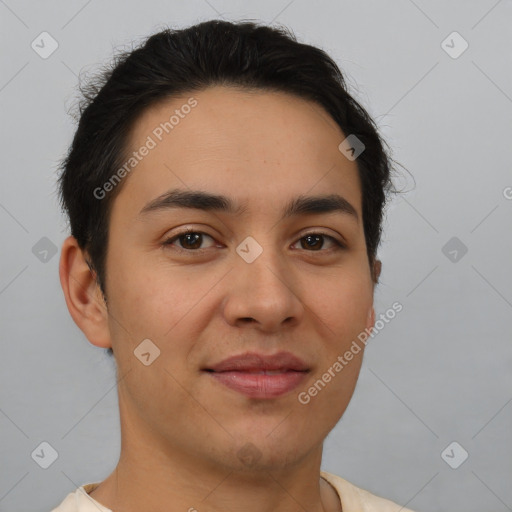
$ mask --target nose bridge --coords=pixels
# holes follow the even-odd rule
[[[253,236],[246,237],[236,248],[237,258],[232,272],[236,273],[233,280],[235,286],[230,289],[226,312],[232,322],[236,322],[240,318],[252,318],[262,325],[270,329],[278,325],[289,317],[297,317],[300,313],[301,309],[297,286],[294,286],[291,269],[287,268],[286,255],[280,253],[282,249],[282,244],[277,243],[275,237],[269,232],[264,235],[256,235],[259,241]]]
[[[250,280],[254,281],[253,286],[262,280],[266,279],[265,275],[268,271],[269,262],[272,250],[269,246],[268,242],[259,243],[254,237],[248,235],[235,249],[236,254],[235,258],[234,271],[239,274],[244,281]]]
[[[249,279],[253,280],[252,286],[266,290],[273,289],[274,293],[279,292],[279,289],[284,288],[284,290],[289,292],[291,287],[288,283],[291,277],[289,269],[287,270],[282,258],[275,254],[275,250],[271,255],[272,250],[267,250],[265,255],[262,254],[256,261],[247,268]],[[251,279],[251,274],[254,274],[253,279]]]
[[[251,280],[251,274],[254,281],[253,286],[275,286],[274,285],[284,286],[287,278],[289,279],[290,273],[286,266],[286,261],[287,255],[281,253],[283,250],[283,244],[279,241],[275,230],[270,229],[265,233],[259,233],[254,236],[250,235],[243,239],[236,248],[236,252],[241,261],[237,261],[236,268],[246,274],[247,278]]]

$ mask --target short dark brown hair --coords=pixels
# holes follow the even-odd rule
[[[337,123],[345,135],[354,134],[366,147],[356,160],[362,189],[362,213],[367,252],[373,279],[373,265],[381,237],[383,212],[388,192],[394,191],[390,175],[392,161],[387,146],[378,133],[377,127],[367,112],[348,92],[344,77],[335,62],[321,49],[298,42],[290,30],[283,27],[275,28],[246,21],[236,22],[212,20],[179,30],[166,29],[148,37],[138,48],[118,53],[113,63],[80,87],[82,95],[78,127],[66,157],[60,163],[59,189],[61,204],[69,218],[72,235],[89,256],[88,262],[105,297],[107,293],[105,286],[105,265],[108,241],[109,219],[113,201],[122,188],[122,182],[100,200],[94,192],[111,178],[126,159],[128,135],[138,119],[148,108],[165,99],[219,85],[283,92],[313,101],[322,106]]]

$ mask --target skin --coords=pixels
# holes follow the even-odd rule
[[[103,505],[117,511],[211,511],[281,512],[296,511],[321,512],[342,510],[335,490],[320,477],[323,441],[342,416],[354,392],[364,353],[363,349],[307,404],[298,403],[297,394],[309,388],[350,346],[359,333],[374,326],[373,286],[362,224],[361,190],[355,161],[349,161],[337,148],[345,136],[329,115],[317,104],[277,92],[249,92],[218,86],[161,103],[145,111],[130,135],[130,149],[137,150],[158,125],[193,95],[199,103],[125,178],[110,217],[106,280],[108,308],[73,236],[66,239],[61,250],[60,277],[67,305],[73,319],[94,346],[114,349],[118,372],[118,391],[121,425],[121,455],[116,469],[90,495]],[[273,400],[253,400],[216,382],[200,369],[233,355],[252,350],[272,354],[285,349],[297,355],[312,367],[304,385]],[[150,201],[173,188],[194,189],[225,195],[248,206],[242,215],[186,209],[162,210],[139,216],[139,212]],[[343,196],[355,207],[360,220],[341,213],[310,214],[281,220],[281,209],[293,196],[336,193]],[[249,265],[234,250],[249,235],[261,245],[263,253]],[[160,355],[147,367],[133,354],[136,347],[147,337],[160,349]],[[161,243],[189,226],[206,235],[198,242],[183,237],[167,247]],[[260,458],[249,468],[237,454],[248,442],[253,444]],[[346,243],[347,249],[340,249],[326,236],[309,247],[302,237],[319,231]],[[375,265],[377,279],[381,269],[379,260]]]

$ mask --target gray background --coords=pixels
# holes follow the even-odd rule
[[[0,305],[2,345],[0,395],[0,511],[21,512],[48,511],[79,485],[104,479],[115,467],[120,448],[115,369],[103,350],[91,346],[69,316],[57,276],[60,246],[67,234],[67,224],[59,210],[55,194],[56,164],[69,145],[75,126],[66,111],[73,103],[79,74],[110,60],[113,48],[127,47],[168,24],[177,28],[217,17],[233,20],[250,18],[289,26],[302,41],[322,47],[333,56],[347,76],[353,92],[375,118],[396,159],[410,171],[416,182],[401,168],[398,183],[407,193],[396,198],[388,210],[384,239],[379,253],[384,268],[376,295],[376,314],[385,312],[395,300],[403,303],[403,311],[369,342],[355,395],[343,418],[326,440],[323,467],[362,487],[418,511],[512,511],[512,350],[510,322],[512,310],[512,199],[512,173],[508,157],[512,132],[511,35],[512,1],[458,1],[260,1],[257,6],[248,1],[56,1],[36,2],[0,0],[2,148],[0,203],[1,250]],[[45,30],[60,44],[50,58],[42,59],[30,45]],[[454,440],[470,454],[466,461],[454,470],[440,455]],[[470,44],[458,58],[451,58],[440,44],[455,30]],[[30,455],[46,440],[59,455],[47,470],[40,467]],[[464,256],[459,249],[456,262],[444,247],[454,236],[468,249]],[[40,239],[46,236],[59,251],[42,256]],[[461,447],[450,453],[452,462],[460,459]],[[450,43],[453,52],[461,48],[459,42]]]

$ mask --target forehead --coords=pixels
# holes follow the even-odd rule
[[[128,139],[128,156],[137,151],[140,159],[129,175],[116,202],[128,202],[138,213],[147,202],[171,189],[203,190],[240,199],[240,202],[253,201],[253,208],[268,207],[300,195],[316,195],[336,192],[346,197],[360,214],[361,204],[360,185],[356,163],[347,159],[337,148],[345,136],[337,124],[322,107],[313,102],[280,92],[255,90],[250,91],[218,86],[204,90],[161,101],[144,112],[134,125]],[[151,149],[142,152],[143,146]]]

